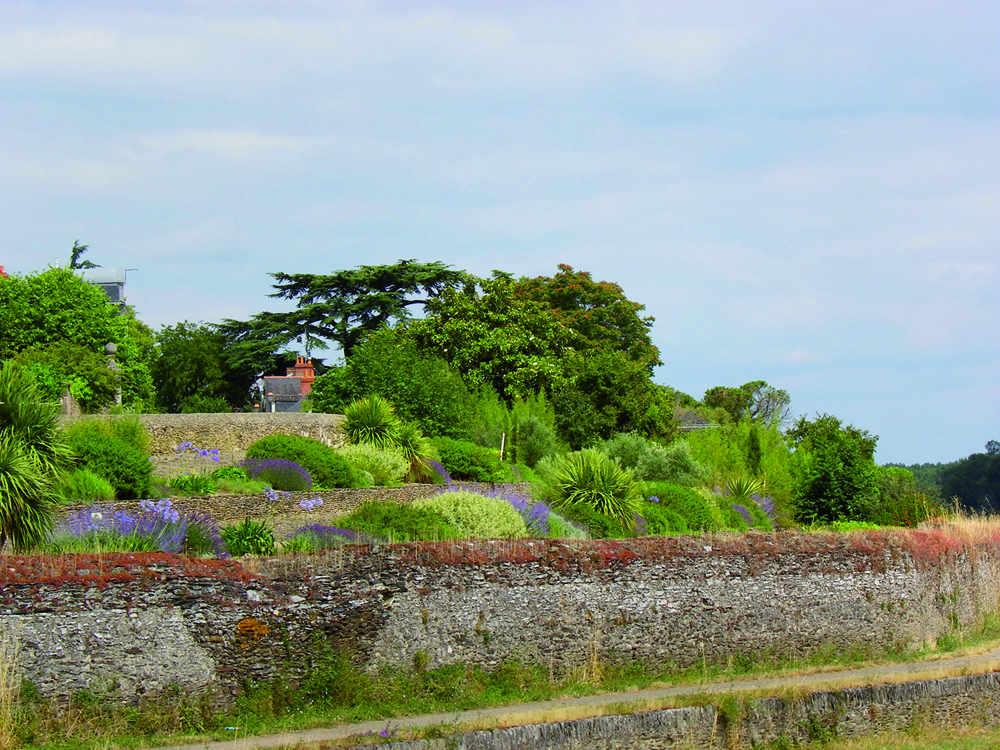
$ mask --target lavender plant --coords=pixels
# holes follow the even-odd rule
[[[296,462],[284,459],[272,459],[248,458],[243,462],[242,467],[246,472],[250,479],[267,482],[270,487],[282,491],[307,491],[312,489],[313,481],[309,472]]]
[[[208,541],[202,547],[210,546],[217,556],[225,556],[225,549],[212,538],[218,533],[210,518],[202,514],[183,515],[173,507],[169,499],[162,499],[155,503],[145,499],[140,505],[140,513],[133,513],[108,506],[93,505],[80,509],[69,515],[52,536],[45,547],[51,552],[81,552],[98,550],[129,551],[159,551],[177,553],[187,550],[189,534],[203,537]],[[192,525],[200,530],[192,532]]]

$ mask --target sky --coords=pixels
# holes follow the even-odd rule
[[[151,0],[141,3],[0,0],[0,266],[25,275],[67,261],[74,239],[91,246],[86,257],[103,266],[129,268],[126,295],[142,320],[156,328],[183,320],[213,322],[286,307],[269,298],[272,272],[320,273],[411,258],[445,263],[484,277],[496,268],[520,276],[553,275],[561,262],[618,284],[656,320],[651,333],[664,361],[654,379],[700,398],[710,387],[762,379],[789,392],[796,415],[830,414],[879,436],[876,461],[909,463],[955,461],[1000,435],[1000,2],[807,0],[607,2],[434,2]]]

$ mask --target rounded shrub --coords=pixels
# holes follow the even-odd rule
[[[439,454],[439,461],[453,480],[465,481],[492,482],[503,481],[505,472],[497,450],[483,447],[467,441],[443,437],[430,439]]]
[[[383,450],[367,444],[353,444],[338,449],[338,453],[345,458],[358,470],[368,472],[371,476],[375,486],[395,486],[401,484],[410,468],[410,464],[398,450],[391,449]]]
[[[394,542],[435,541],[461,538],[458,530],[440,514],[430,509],[417,507],[401,503],[369,501],[348,515],[337,519],[336,523],[337,527],[356,531],[371,537]]]
[[[669,482],[646,482],[642,484],[643,494],[647,497],[654,496],[659,499],[659,506],[676,512],[684,519],[690,531],[713,531],[718,529],[719,525],[714,516],[708,501],[692,488]]]
[[[690,528],[684,516],[661,502],[657,496],[651,496],[649,500],[641,507],[640,514],[645,521],[650,535],[660,535],[683,534],[689,533]]]
[[[279,458],[266,459],[254,458],[248,458],[243,462],[243,467],[250,479],[265,483],[274,489],[287,492],[312,490],[313,482],[310,473],[295,461]]]
[[[487,539],[496,538],[523,538],[528,536],[528,530],[522,515],[508,502],[500,498],[488,497],[475,493],[463,491],[453,491],[415,501],[414,507],[435,511],[445,518],[455,528],[462,537]]]
[[[318,440],[295,435],[271,435],[256,441],[246,451],[246,458],[275,459],[283,459],[297,463],[310,474],[314,483],[322,488],[354,487],[358,486],[359,479],[353,465],[345,458]]]
[[[122,439],[95,431],[69,431],[67,438],[71,448],[78,458],[78,465],[107,480],[114,488],[117,499],[121,500],[147,498],[150,490],[152,466],[145,454],[135,446]]]

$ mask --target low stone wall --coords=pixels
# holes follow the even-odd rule
[[[198,560],[159,554],[4,557],[0,563],[0,632],[20,639],[19,668],[46,695],[60,696],[114,682],[123,700],[175,684],[212,691],[225,701],[247,680],[300,679],[315,662],[318,647],[350,651],[362,667],[410,668],[417,654],[432,667],[458,663],[494,668],[511,658],[541,664],[560,674],[591,662],[688,665],[724,661],[736,655],[804,656],[821,647],[874,650],[924,643],[973,624],[999,609],[1000,547],[995,541],[972,545],[941,530],[843,535],[762,534],[597,541],[510,540],[349,546],[328,553],[242,561]]]
[[[135,415],[145,426],[152,438],[152,454],[172,454],[176,446],[186,441],[200,448],[218,448],[225,451],[244,450],[256,440],[272,434],[294,434],[314,438],[336,448],[345,442],[339,426],[343,419],[341,415],[310,413],[222,413],[218,414],[149,414]],[[63,416],[62,421],[67,423],[80,419],[115,419],[120,417],[112,416],[90,417],[75,417]]]
[[[813,693],[800,699],[766,699],[747,702],[740,717],[727,717],[712,706],[697,706],[464,733],[441,739],[379,744],[381,750],[616,750],[627,748],[638,750],[742,748],[773,746],[781,740],[790,747],[837,737],[844,738],[903,732],[919,726],[958,727],[977,726],[994,727],[1000,724],[1000,673],[987,674]],[[353,750],[377,747],[369,744]]]

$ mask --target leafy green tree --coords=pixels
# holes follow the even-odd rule
[[[59,430],[57,408],[42,401],[31,374],[13,360],[0,363],[0,550],[9,538],[15,551],[26,551],[43,540],[52,526],[53,498],[73,458]]]
[[[986,446],[986,452],[973,454],[966,458],[942,467],[940,474],[941,491],[944,498],[958,498],[964,508],[980,512],[995,512],[1000,510],[1000,452],[995,441],[990,441]]]
[[[399,261],[394,265],[364,266],[327,275],[273,273],[275,293],[271,297],[296,301],[296,310],[285,313],[262,312],[246,322],[226,320],[219,329],[235,342],[271,341],[283,346],[297,339],[308,354],[315,348],[326,349],[328,340],[338,343],[348,358],[366,334],[392,322],[408,319],[411,306],[426,306],[445,291],[468,283],[470,278],[464,272],[452,270],[442,262],[418,263],[412,259]]]
[[[109,302],[101,289],[84,281],[70,269],[50,268],[43,272],[27,276],[12,275],[0,279],[0,359],[8,359],[19,352],[35,347],[43,347],[56,341],[64,341],[76,344],[94,352],[102,352],[106,342],[118,342],[116,335],[118,328],[115,318],[119,308]]]
[[[35,377],[40,397],[51,403],[58,402],[67,385],[71,393],[85,413],[94,413],[115,404],[121,379],[119,373],[108,368],[106,357],[79,345],[64,341],[58,341],[43,347],[32,348],[18,354],[16,360]]]
[[[514,282],[504,275],[494,273],[494,278],[478,281],[479,291],[470,285],[461,290],[449,288],[427,302],[428,318],[411,323],[413,335],[422,348],[445,359],[457,367],[467,384],[474,389],[486,386],[492,388],[508,402],[542,391],[551,392],[553,384],[563,381],[562,358],[575,337],[572,330],[543,303],[518,294]]]
[[[786,391],[772,387],[763,380],[748,382],[737,388],[719,386],[707,390],[703,399],[703,405],[711,409],[722,409],[734,423],[744,418],[767,425],[782,425],[789,418],[790,398]]]
[[[869,520],[878,496],[878,473],[873,459],[878,437],[850,425],[844,427],[836,417],[824,414],[811,421],[802,416],[788,433],[795,447],[792,459],[792,472],[797,515],[801,520],[825,522],[841,520]]]
[[[628,300],[620,286],[612,282],[593,280],[587,271],[574,271],[570,265],[558,264],[558,274],[552,277],[522,278],[514,284],[513,293],[543,303],[578,336],[578,340],[572,344],[574,349],[624,354],[627,359],[644,364],[651,373],[652,368],[661,364],[658,350],[651,342],[650,331],[655,318],[640,315],[646,306]]]
[[[155,332],[136,317],[131,306],[125,312],[114,319],[116,330],[115,342],[117,346],[116,362],[120,370],[120,386],[123,406],[139,413],[148,412],[155,408],[155,391],[153,383],[152,371],[155,352]]]

